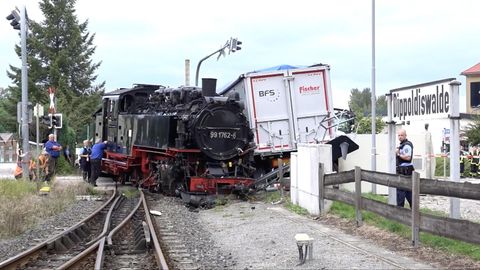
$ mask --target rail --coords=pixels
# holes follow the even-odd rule
[[[89,248],[85,250],[58,268],[61,269],[80,268],[86,265],[91,265],[95,260],[95,269],[100,269],[105,268],[106,249],[107,250],[113,251],[114,240],[111,238],[115,235],[119,235],[121,230],[128,227],[128,223],[134,219],[139,219],[140,215],[136,214],[140,212],[141,205],[147,222],[142,222],[147,225],[150,235],[149,240],[153,241],[153,254],[155,257],[155,262],[159,269],[168,269],[168,265],[162,252],[156,235],[154,226],[151,220],[148,207],[143,193],[140,189],[140,199],[139,201],[132,210],[116,227],[109,231],[108,236],[104,231],[99,238],[95,239],[95,242],[91,244]],[[133,260],[134,255],[128,257]]]
[[[88,222],[92,219],[101,211],[110,204],[116,195],[116,190],[115,190],[109,200],[99,207],[91,214],[68,229],[60,234],[54,236],[42,242],[35,246],[20,253],[15,256],[8,259],[0,263],[0,269],[18,269],[23,267],[29,261],[31,257],[35,257],[44,251],[53,248],[54,245],[61,242],[62,238],[75,234]]]

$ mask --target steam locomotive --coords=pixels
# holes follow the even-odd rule
[[[128,89],[121,89],[105,94],[102,101],[102,108],[95,113],[96,131],[95,138],[111,142],[102,161],[102,172],[111,176],[117,181],[122,183],[129,182],[147,188],[173,195],[181,192],[211,194],[224,190],[245,190],[255,181],[251,178],[255,170],[251,165],[254,150],[253,135],[238,98],[219,96],[215,93],[216,79],[202,79],[202,88],[185,86],[176,88],[169,88],[158,85],[137,84]]]

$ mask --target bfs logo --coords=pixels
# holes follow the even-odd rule
[[[262,98],[266,98],[271,102],[276,102],[279,98],[279,94],[280,94],[278,90],[272,89],[268,89],[266,90],[260,90],[258,93],[259,97]]]

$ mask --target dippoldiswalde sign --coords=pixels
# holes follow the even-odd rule
[[[450,115],[452,98],[450,83],[456,79],[450,78],[442,80],[416,85],[390,90],[392,97],[393,120],[398,121],[427,119],[438,118],[446,118]]]

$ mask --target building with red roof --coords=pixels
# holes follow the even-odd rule
[[[480,63],[475,65],[462,72],[461,75],[467,76],[466,77],[466,112],[469,113],[476,113],[476,114],[480,113]]]

